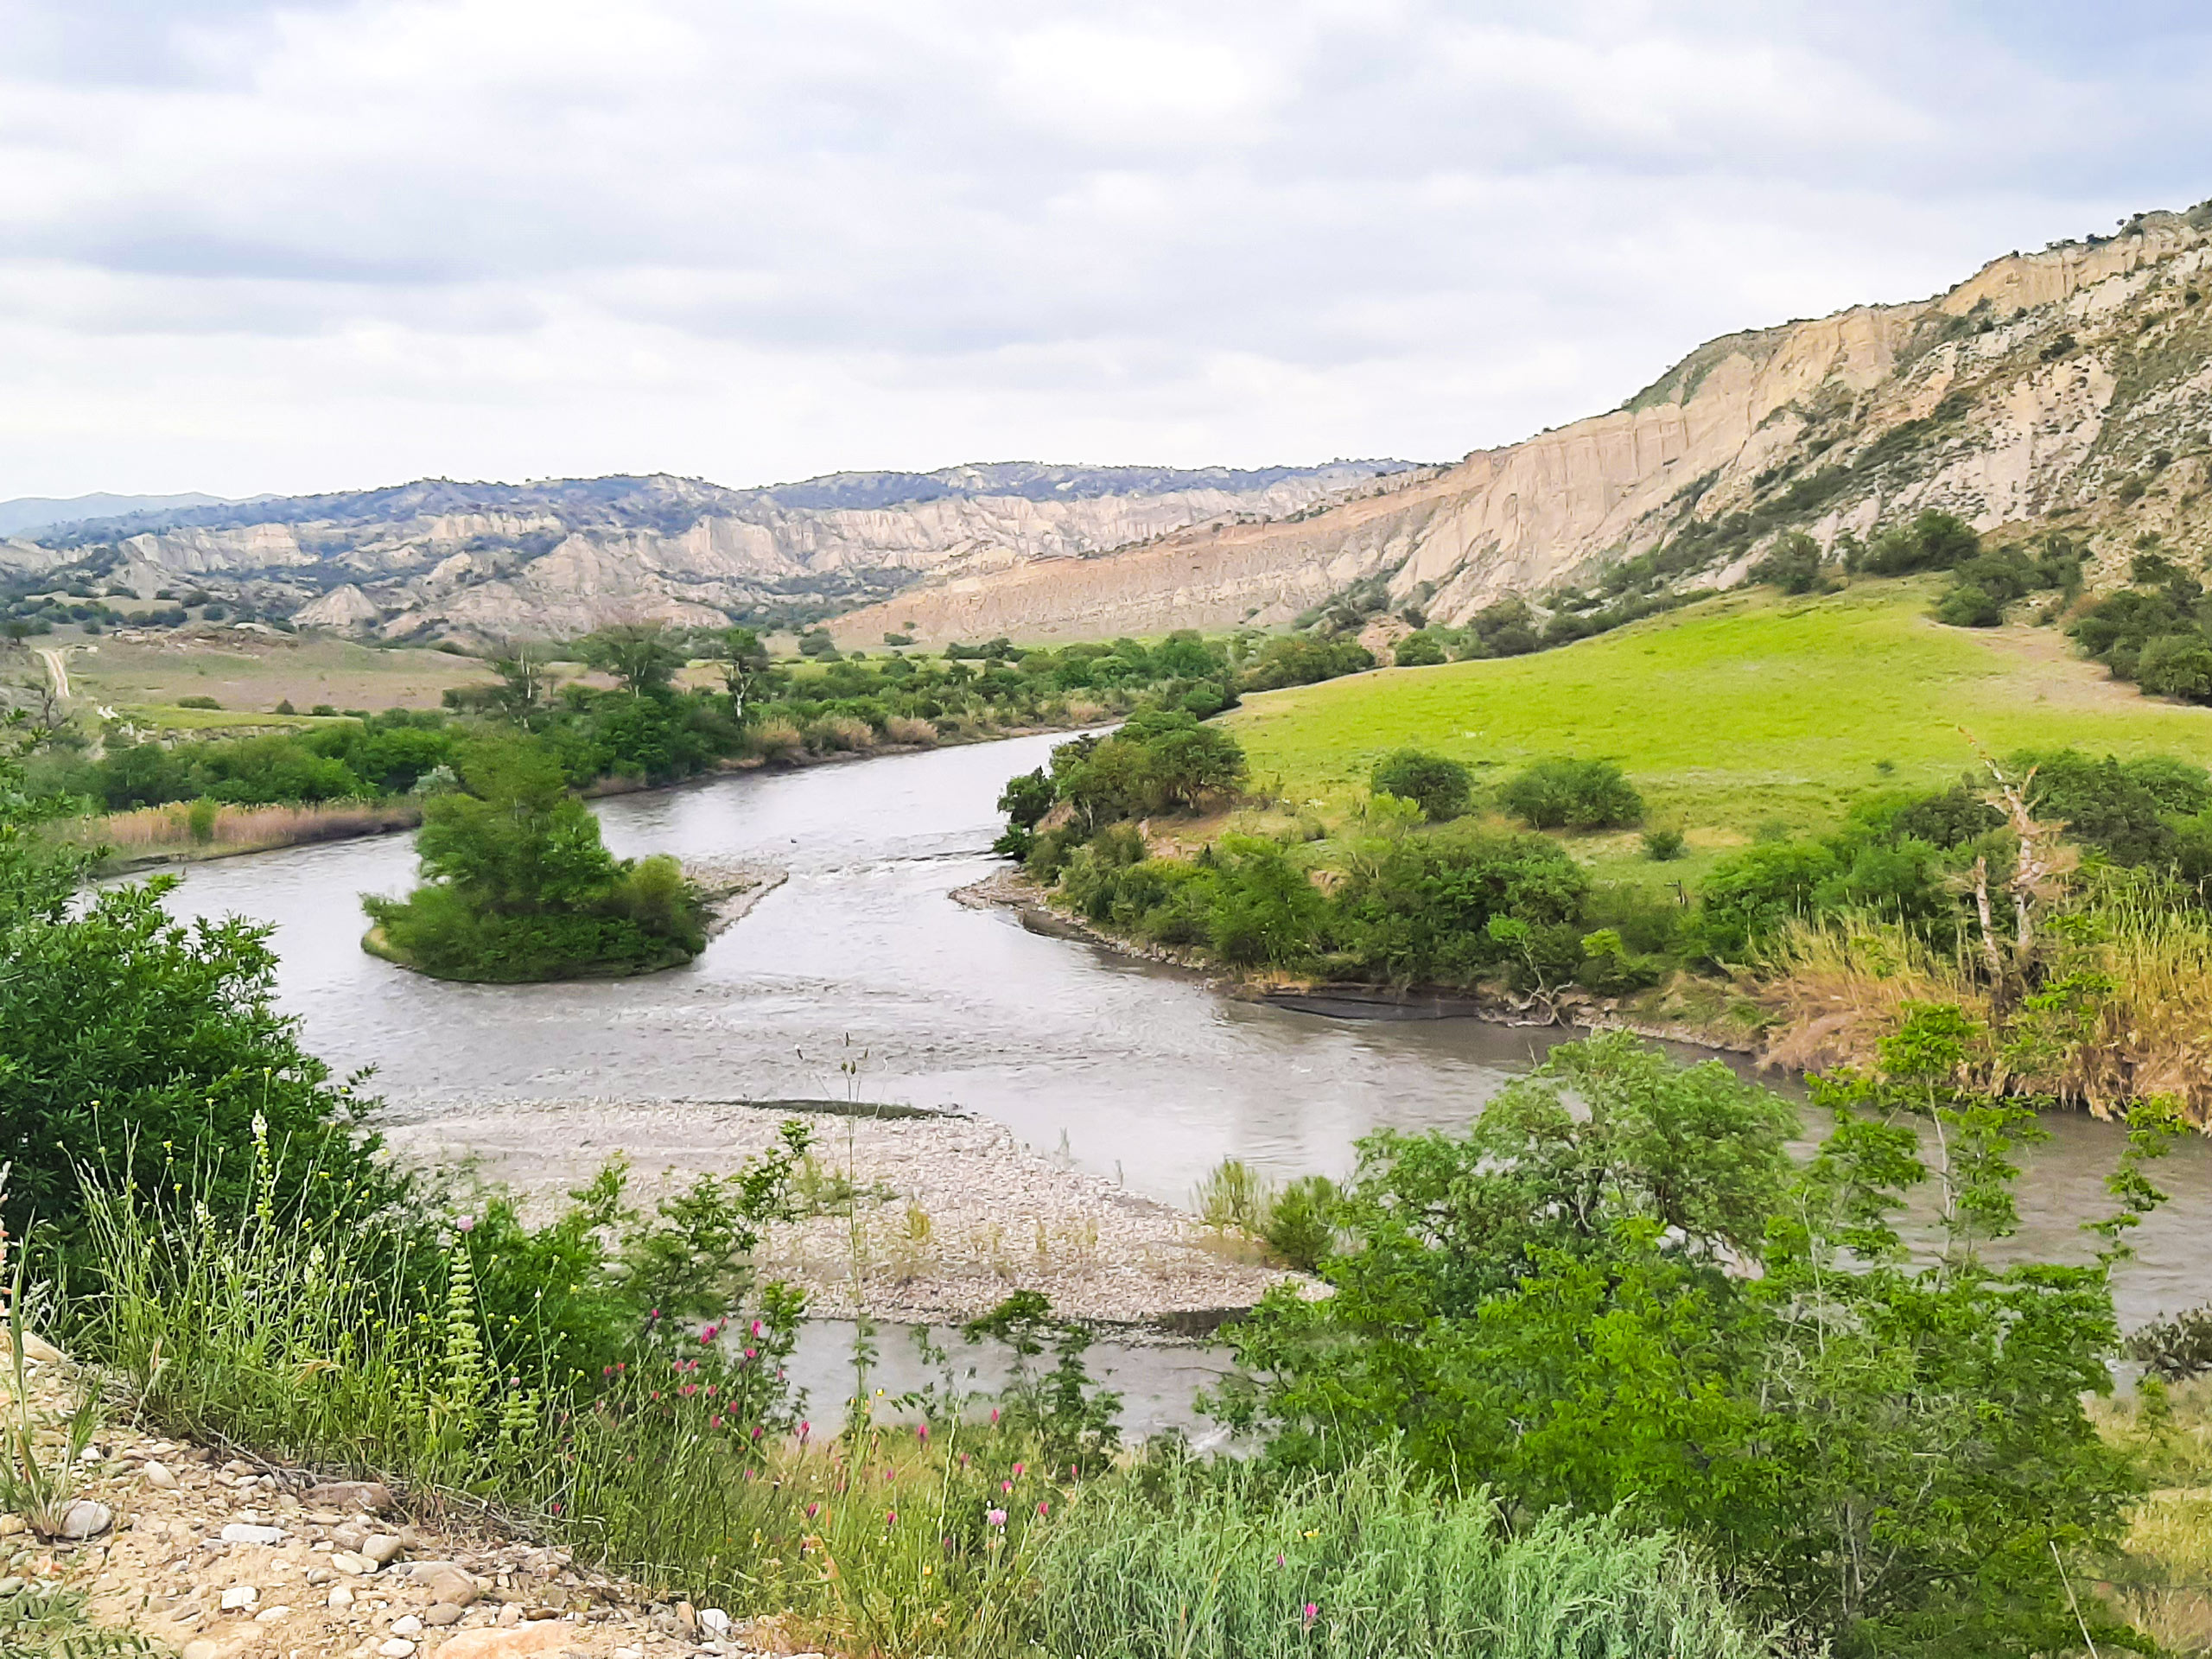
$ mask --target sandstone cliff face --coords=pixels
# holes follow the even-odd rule
[[[1957,512],[1984,530],[2055,516],[2101,536],[2109,550],[2146,531],[2188,545],[2203,540],[2207,435],[2212,433],[2212,203],[2188,216],[2150,214],[2115,238],[1999,259],[1944,296],[1729,336],[1702,347],[1622,408],[1347,501],[1292,523],[1206,524],[1145,547],[977,573],[947,572],[834,625],[846,638],[866,640],[896,620],[927,639],[1094,636],[1284,622],[1362,581],[1384,578],[1392,601],[1456,623],[1509,594],[1536,598],[1662,544],[1690,523],[1755,514],[1759,542],[1801,528],[1824,542],[1931,505]],[[1727,561],[1686,577],[1707,585],[1736,580],[1757,549],[1738,546]]]
[[[716,626],[756,607],[800,599],[830,609],[898,590],[923,575],[988,572],[1154,539],[1198,524],[1281,518],[1408,474],[1408,464],[1384,461],[1249,472],[995,465],[918,475],[849,474],[747,492],[679,478],[558,481],[541,486],[467,486],[435,480],[348,495],[258,502],[66,526],[43,539],[0,546],[0,568],[36,571],[86,560],[146,595],[183,580],[333,631],[487,639],[575,634],[620,620]]]

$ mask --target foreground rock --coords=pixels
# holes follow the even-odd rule
[[[0,1516],[0,1565],[10,1578],[73,1583],[88,1592],[87,1611],[100,1625],[133,1630],[183,1659],[516,1659],[533,1654],[584,1659],[671,1659],[684,1654],[738,1659],[758,1651],[720,1611],[654,1602],[636,1588],[580,1568],[565,1550],[412,1512],[380,1483],[319,1484],[313,1476],[118,1426],[99,1441],[78,1505],[105,1522],[87,1540],[40,1541],[15,1515]],[[29,1363],[35,1405],[64,1411],[74,1396],[65,1361]]]

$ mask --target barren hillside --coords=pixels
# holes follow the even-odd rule
[[[1705,345],[1620,408],[1498,449],[1477,451],[1450,469],[1391,480],[1394,489],[1263,524],[1208,523],[1149,545],[994,570],[941,571],[892,601],[845,617],[837,630],[857,640],[909,622],[923,639],[1101,635],[1286,622],[1361,581],[1384,580],[1391,601],[1456,623],[1508,593],[1535,598],[1637,555],[1669,549],[1658,581],[1722,586],[1776,533],[1802,528],[1822,541],[1927,505],[1957,511],[1983,530],[2055,518],[2109,552],[2152,531],[2186,548],[2206,545],[2208,437],[2212,437],[2212,202],[2183,214],[2146,213],[2111,236],[2005,256],[1942,296],[1730,335]]]

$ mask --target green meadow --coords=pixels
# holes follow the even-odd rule
[[[1649,821],[1688,832],[1693,858],[1662,868],[1670,878],[1691,875],[1713,855],[1774,826],[1810,830],[1833,823],[1854,798],[1874,790],[1945,785],[1976,766],[1975,743],[2000,757],[2025,748],[2070,746],[2100,754],[2175,753],[2212,763],[2212,710],[2146,699],[2076,657],[2055,628],[1973,631],[1940,626],[1926,616],[1932,589],[1926,580],[1862,582],[1839,594],[1790,600],[1766,588],[1733,593],[1579,644],[1532,656],[1376,672],[1251,697],[1226,721],[1249,752],[1254,785],[1299,808],[1335,814],[1357,804],[1375,760],[1396,747],[1416,747],[1464,761],[1487,784],[1537,757],[1564,755],[1617,760],[1647,798]],[[1632,854],[1635,836],[1591,836],[1585,855],[1607,860]]]

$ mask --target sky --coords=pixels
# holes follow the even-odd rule
[[[1446,460],[1615,405],[1701,340],[1728,331],[1943,289],[1991,257],[2212,197],[2212,13],[2200,0],[1859,0],[1853,5],[1621,0],[1206,0],[1206,4],[991,0],[0,0],[0,497],[112,491],[311,492],[434,476],[511,479],[661,470],[748,485],[849,468],[925,469],[977,460],[1260,465],[1376,455]]]

